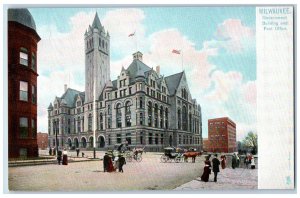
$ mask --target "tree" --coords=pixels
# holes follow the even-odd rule
[[[243,141],[243,145],[244,145],[248,148],[252,150],[252,154],[257,154],[258,149],[257,138],[257,134],[251,131],[252,132],[248,132],[248,133],[244,140]]]

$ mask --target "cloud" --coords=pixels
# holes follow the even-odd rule
[[[145,35],[145,27],[142,23],[145,17],[144,13],[141,9],[133,8],[128,9],[117,9],[107,12],[102,21],[104,26],[109,32],[111,36],[111,50],[114,51],[119,51],[116,53],[121,53],[122,56],[126,56],[128,53],[128,51],[135,51],[137,47],[137,42],[139,49],[145,48],[145,40],[146,42]],[[127,36],[132,33],[135,32],[135,34],[132,38]]]
[[[231,53],[236,53],[248,50],[249,48],[253,48],[254,47],[255,37],[255,33],[254,29],[251,28],[243,25],[240,19],[227,19],[221,24],[219,24],[215,33],[215,39],[204,42],[204,48],[207,49],[211,48],[224,49]]]
[[[205,96],[208,100],[217,101],[227,101],[231,92],[239,86],[241,85],[242,79],[243,78],[241,73],[240,72],[232,71],[225,73],[222,71],[218,70],[214,72],[213,73],[211,77],[212,82],[214,85],[215,89]]]

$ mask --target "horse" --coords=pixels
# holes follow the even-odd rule
[[[201,152],[189,151],[188,151],[183,154],[184,158],[184,161],[187,162],[188,162],[188,158],[190,158],[191,156],[192,160],[192,163],[195,163],[196,156],[200,156],[203,154]]]

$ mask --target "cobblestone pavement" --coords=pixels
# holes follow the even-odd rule
[[[144,153],[142,162],[129,162],[123,167],[124,173],[114,172],[116,173],[103,173],[103,162],[99,160],[95,161],[91,161],[74,163],[70,163],[66,166],[54,164],[33,166],[13,167],[9,167],[9,190],[14,191],[41,191],[45,192],[54,191],[64,191],[68,192],[73,191],[101,191],[126,190],[171,190],[196,178],[202,173],[203,167],[203,157],[196,159],[196,163],[183,163],[185,162],[177,163],[173,162],[165,163],[160,162],[160,155],[156,153]],[[99,151],[100,155],[102,159],[101,153]]]
[[[202,182],[200,177],[178,187],[173,190],[232,190],[253,189],[257,189],[258,183],[258,170],[256,169],[249,169],[239,168],[235,169],[229,168],[219,170],[221,171],[218,175],[218,179],[217,183],[213,182],[214,173],[210,174],[209,182]]]

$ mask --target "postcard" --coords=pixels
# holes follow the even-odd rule
[[[4,99],[8,103],[4,110],[8,118],[4,128],[5,146],[7,153],[7,164],[6,193],[38,192],[83,192],[112,193],[126,191],[152,193],[157,191],[202,193],[217,190],[245,190],[257,192],[268,189],[295,190],[295,135],[294,110],[295,27],[294,22],[295,14],[293,5],[283,5],[257,6],[253,5],[175,6],[171,5],[165,6],[153,5],[145,6],[56,6],[16,7],[6,5],[3,12],[5,36]]]

